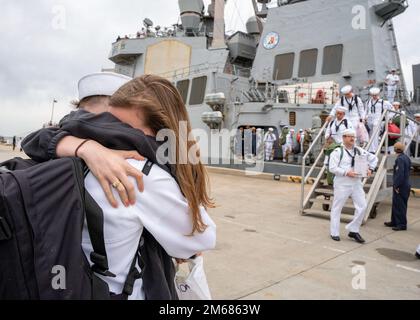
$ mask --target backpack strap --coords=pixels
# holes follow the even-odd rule
[[[133,294],[134,286],[135,282],[143,277],[145,266],[144,260],[143,259],[140,254],[141,250],[141,249],[144,245],[144,238],[142,235],[139,242],[139,245],[133,260],[128,274],[126,280],[124,284],[123,291],[121,295],[123,299],[124,300],[128,300],[128,296],[129,297]],[[138,262],[141,271],[138,271],[137,266],[136,268],[137,263]]]
[[[85,189],[84,199],[86,214],[87,227],[92,245],[93,251],[90,256],[90,258],[93,264],[92,271],[98,274],[105,276],[113,278],[117,276],[109,271],[108,259],[106,251],[104,236],[104,220],[103,211],[89,193]]]
[[[110,272],[109,269],[108,259],[106,251],[104,236],[104,218],[102,210],[86,189],[81,181],[80,176],[78,179],[84,191],[83,198],[85,207],[85,211],[87,227],[93,250],[90,256],[90,259],[93,265],[90,269],[95,273],[108,277],[116,278],[116,275]],[[84,180],[86,178],[90,171],[86,164],[78,159],[74,159],[76,166],[78,163],[82,164],[81,168]],[[79,173],[76,169],[76,174],[78,177]],[[93,283],[95,287],[95,281]]]
[[[122,294],[114,297],[119,297],[124,300],[128,300],[128,298],[133,294],[134,286],[135,282],[143,277],[145,267],[145,263],[140,253],[144,245],[145,241],[143,235],[142,235],[140,239],[139,244],[132,262],[130,268],[129,272],[125,281]],[[146,163],[143,168],[142,173],[147,176],[149,175],[154,164],[154,163],[149,160]],[[138,263],[141,271],[137,270],[137,263]]]

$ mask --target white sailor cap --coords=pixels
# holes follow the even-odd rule
[[[293,128],[291,128],[290,131],[295,132],[295,129]]]
[[[400,106],[402,104],[400,102],[396,101],[395,100],[392,104],[392,105],[396,105]]]
[[[94,96],[111,96],[121,87],[132,79],[130,77],[115,73],[109,72],[101,72],[87,75],[80,80],[78,84],[79,96],[79,100],[89,97]]]
[[[351,93],[353,89],[351,85],[346,85],[348,86],[344,86],[341,90],[342,95],[343,94],[347,94]]]
[[[420,117],[420,113],[415,113],[417,114],[414,114],[415,119],[416,118]]]
[[[342,106],[338,106],[336,109],[336,112],[345,112],[343,113],[347,112],[347,109],[346,108]]]
[[[351,129],[347,129],[343,132],[343,136],[354,136],[355,138],[356,134],[355,130]]]
[[[269,128],[269,131],[272,132],[275,130],[273,128]]]
[[[370,95],[379,95],[381,91],[379,88],[375,87],[373,88],[371,88],[369,92],[370,92]]]

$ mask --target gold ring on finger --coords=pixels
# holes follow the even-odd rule
[[[121,182],[119,181],[117,181],[113,183],[112,186],[113,188],[118,190],[121,185]]]

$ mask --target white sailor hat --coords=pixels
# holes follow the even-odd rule
[[[414,114],[415,119],[416,118],[420,117],[420,113],[415,113],[417,114]]]
[[[370,92],[371,95],[379,95],[381,91],[379,88],[375,87],[373,88],[371,88],[369,92]]]
[[[351,93],[353,89],[351,85],[346,85],[348,86],[344,86],[341,90],[342,95],[343,94],[347,94]]]
[[[273,128],[269,128],[269,131],[272,132],[275,130]]]
[[[336,112],[345,112],[343,113],[347,112],[347,109],[346,108],[342,106],[338,106],[336,109]]]
[[[351,129],[347,129],[343,132],[343,136],[354,136],[355,138],[356,134],[355,130]]]
[[[111,96],[121,87],[132,79],[130,77],[115,73],[109,72],[101,72],[87,75],[80,80],[78,84],[79,96],[79,100],[89,97],[94,96]]]
[[[396,105],[400,106],[402,104],[400,102],[396,101],[395,100],[392,104],[392,105]]]
[[[290,131],[295,132],[295,129],[293,128],[291,128]]]

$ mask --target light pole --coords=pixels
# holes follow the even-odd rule
[[[53,125],[53,121],[54,113],[55,103],[59,102],[55,99],[53,99],[52,107],[52,111],[50,124],[51,126]]]

